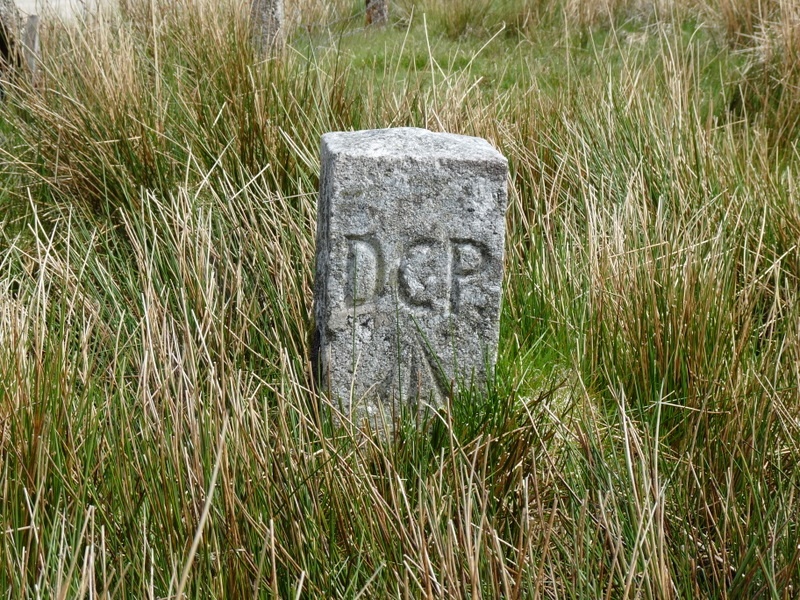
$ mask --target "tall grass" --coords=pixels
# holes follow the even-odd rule
[[[313,3],[330,25],[313,28],[295,19],[285,55],[255,55],[239,3],[125,2],[121,11],[45,29],[41,87],[12,89],[3,107],[0,273],[0,586],[11,597],[569,597],[574,598],[795,597],[800,581],[798,539],[800,284],[797,129],[727,105],[738,62],[721,36],[640,22],[644,44],[627,42],[615,17],[573,28],[566,5],[491,39],[503,17],[493,5],[475,27],[448,29],[441,3],[416,3],[387,32],[366,33],[355,19],[334,23],[340,5]],[[487,137],[509,157],[511,177],[500,357],[488,391],[457,396],[425,423],[409,415],[389,438],[356,431],[315,389],[308,363],[318,142],[325,130],[414,125]],[[532,77],[500,93],[479,75],[499,53]],[[361,67],[352,47],[367,46],[377,61]],[[466,61],[437,39],[441,33],[469,51]],[[532,4],[508,2],[503,14],[526,15]],[[787,108],[800,97],[787,85],[780,100]]]

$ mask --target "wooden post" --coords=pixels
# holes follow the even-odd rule
[[[270,52],[282,46],[284,39],[284,0],[251,0],[251,22],[253,41],[260,52]]]
[[[366,21],[368,25],[383,26],[388,23],[388,0],[366,0]]]
[[[38,15],[29,15],[26,22],[23,34],[23,57],[29,73],[31,84],[36,85],[38,77],[38,64],[40,57],[39,20]]]

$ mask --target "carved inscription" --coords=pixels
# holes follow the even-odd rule
[[[452,388],[450,380],[444,371],[441,359],[430,345],[430,341],[425,338],[421,331],[417,328],[414,337],[414,343],[411,350],[412,353],[410,363],[408,392],[411,397],[425,397],[426,391],[434,396],[431,400],[438,401],[446,397],[451,397]]]
[[[423,240],[415,243],[406,249],[399,263],[398,276],[398,293],[401,300],[408,306],[419,307],[430,309],[440,309],[444,307],[442,300],[445,296],[447,287],[447,272],[446,255],[443,244],[432,240]]]
[[[481,243],[473,240],[454,238],[445,243],[428,239],[419,240],[407,246],[390,267],[396,274],[398,298],[406,307],[459,313],[465,290],[480,274],[490,256],[488,249]],[[387,274],[385,257],[381,242],[373,235],[348,235],[347,274],[348,279],[345,291],[345,305],[352,308],[364,305],[380,294],[387,282]]]
[[[465,238],[451,238],[445,241],[426,238],[418,239],[389,254],[376,234],[353,234],[346,236],[347,244],[345,305],[354,312],[348,319],[348,328],[355,327],[354,338],[365,344],[372,339],[373,318],[365,319],[371,312],[378,297],[395,286],[397,300],[412,318],[393,334],[399,336],[405,349],[408,370],[396,374],[399,393],[418,398],[429,396],[431,401],[438,402],[451,394],[451,383],[432,344],[415,317],[428,313],[457,315],[463,308],[465,299],[471,293],[471,286],[477,288],[491,255],[485,243]],[[392,387],[391,373],[381,385]],[[350,373],[355,373],[356,356]]]
[[[374,236],[365,236],[351,235],[346,238],[348,243],[347,266],[347,283],[345,289],[345,302],[348,307],[357,307],[366,303],[379,293],[384,279],[384,259],[381,246]]]
[[[482,244],[476,241],[460,239],[451,239],[451,246],[452,251],[451,270],[450,309],[452,313],[458,313],[461,305],[464,288],[479,274],[489,257],[488,249]]]

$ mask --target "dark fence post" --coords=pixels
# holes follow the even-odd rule
[[[366,20],[368,25],[381,26],[386,25],[388,21],[388,0],[366,0]]]

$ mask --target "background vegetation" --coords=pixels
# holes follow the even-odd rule
[[[363,30],[362,2],[303,0],[288,4],[288,45],[280,57],[256,56],[249,42],[245,7],[236,0],[122,0],[120,10],[85,15],[73,22],[46,21],[39,80],[7,84],[0,131],[0,583],[6,597],[237,598],[241,597],[792,598],[800,594],[800,394],[800,155],[800,8],[787,0],[395,0],[387,30]],[[510,159],[506,278],[499,363],[488,394],[458,397],[425,424],[408,417],[389,440],[330,426],[331,407],[313,391],[308,355],[319,137],[325,131],[411,125],[486,137]]]

